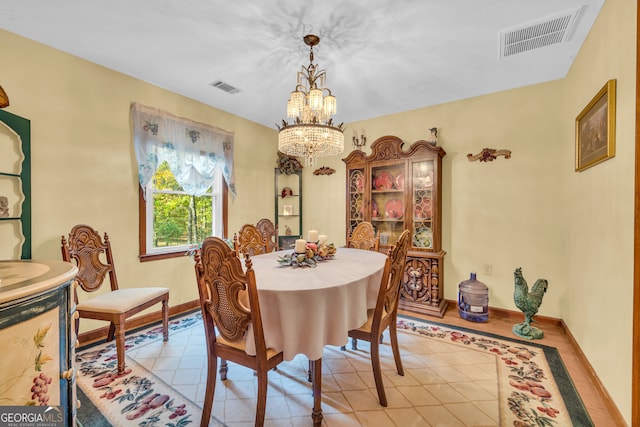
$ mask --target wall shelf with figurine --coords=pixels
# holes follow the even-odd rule
[[[363,221],[371,222],[376,230],[380,232],[380,251],[386,253],[404,230],[410,230],[412,238],[406,261],[405,272],[401,289],[400,307],[411,311],[443,317],[448,305],[443,296],[443,261],[445,253],[441,247],[441,230],[442,158],[446,153],[444,149],[433,142],[417,141],[404,149],[404,142],[396,136],[385,136],[376,140],[371,146],[371,154],[356,149],[343,159],[346,165],[346,225],[347,237],[357,224]]]
[[[278,249],[288,249],[302,234],[302,170],[285,170],[281,168],[275,168],[274,174],[275,178],[274,196],[275,198],[275,225],[278,230]]]
[[[0,259],[10,260],[31,259],[31,185],[30,162],[30,121],[0,109],[0,239],[3,243],[0,247]]]

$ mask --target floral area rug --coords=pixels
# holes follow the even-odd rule
[[[88,348],[79,350],[76,355],[78,400],[82,403],[77,412],[78,423],[84,427],[129,426],[151,427],[158,426],[181,427],[192,423],[198,426],[201,416],[201,408],[172,388],[130,357],[126,357],[126,368],[124,373],[117,375],[117,361],[115,341],[105,344],[93,345]],[[125,352],[137,346],[142,346],[154,341],[162,340],[162,326],[157,326],[138,332],[129,332],[126,337]],[[169,336],[194,326],[202,327],[201,316],[198,312],[169,322]]]
[[[556,349],[533,342],[489,334],[471,329],[418,319],[408,316],[401,316],[398,323],[399,331],[489,354],[495,358],[498,376],[500,426],[533,427],[563,427],[568,426],[587,427],[594,426]],[[150,427],[155,426],[182,427],[190,424],[199,425],[201,408],[130,357],[126,361],[127,368],[124,374],[118,376],[115,344],[111,342],[94,345],[79,350],[76,355],[78,395],[81,405],[78,411],[78,423],[85,427],[122,426]],[[161,327],[155,327],[127,333],[126,350],[163,340]],[[196,312],[170,321],[170,336],[193,327],[202,328],[201,314]],[[225,425],[212,418],[212,425]]]
[[[500,425],[522,427],[568,426],[585,427],[594,426],[558,352],[555,348],[534,343],[477,331],[472,329],[451,326],[435,322],[427,322],[409,317],[403,317],[398,322],[398,329],[427,337],[494,354],[498,371],[499,391]]]

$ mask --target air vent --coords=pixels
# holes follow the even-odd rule
[[[507,30],[500,32],[500,58],[502,58],[529,51],[551,45],[568,41],[572,33],[573,28],[578,18],[581,7],[579,7],[541,20],[523,25]]]
[[[241,90],[231,85],[220,80],[218,80],[211,83],[209,84],[212,86],[231,94],[235,94],[239,92]]]

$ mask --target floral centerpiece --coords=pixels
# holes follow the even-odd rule
[[[317,262],[333,258],[336,252],[336,249],[333,243],[318,243],[308,242],[305,246],[305,251],[298,253],[295,250],[291,253],[278,257],[277,261],[282,265],[287,266],[314,267],[317,265]]]

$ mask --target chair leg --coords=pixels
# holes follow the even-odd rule
[[[257,402],[256,410],[255,427],[262,427],[264,424],[265,415],[266,411],[266,404],[268,380],[268,371],[263,369],[258,369],[258,379]]]
[[[123,321],[119,323],[113,324],[115,329],[115,336],[117,355],[117,373],[123,373],[125,369],[125,325]]]
[[[225,359],[221,358],[221,363],[219,373],[220,371],[221,380],[223,381],[227,380],[227,376],[228,368],[227,362]]]
[[[106,340],[108,342],[114,339],[115,332],[116,328],[114,322],[110,322],[110,324],[108,334]]]
[[[167,298],[163,299],[162,304],[162,312],[163,334],[163,341],[168,341],[169,338],[168,329],[169,310],[168,303],[168,295]]]
[[[397,336],[397,326],[396,328],[397,321],[394,320],[391,324],[389,329],[390,335],[390,339],[397,371],[399,375],[404,376],[404,372],[400,354]]]
[[[379,350],[379,343],[377,339],[371,339],[371,359],[373,372],[377,391],[379,399],[381,406],[386,407],[387,405],[386,395],[383,384],[381,369]]]
[[[213,355],[208,355],[208,363],[207,378],[205,394],[200,425],[202,427],[206,427],[209,425],[210,415],[211,417],[212,406],[215,390],[216,381],[217,361],[217,357]]]

